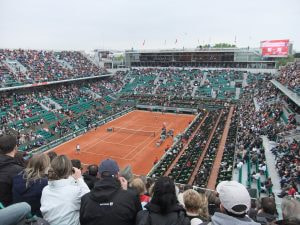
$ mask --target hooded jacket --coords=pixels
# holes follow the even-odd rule
[[[276,221],[277,217],[278,216],[267,213],[263,212],[259,212],[256,216],[256,222],[257,222],[263,225],[266,224],[270,223],[271,222]]]
[[[40,209],[41,206],[40,201],[42,193],[43,188],[48,185],[48,180],[47,178],[43,178],[39,179],[34,182],[31,182],[26,188],[26,179],[24,179],[24,173],[19,174],[13,178],[13,186],[12,190],[13,194],[13,202],[16,203],[22,202],[26,202],[31,206],[31,210],[32,214],[38,216],[42,216]]]
[[[114,178],[110,177],[106,177],[101,179],[95,183],[94,189],[89,193],[83,196],[81,200],[80,217],[80,221],[81,225],[132,225],[135,223],[136,215],[138,211],[142,210],[138,195],[135,192],[123,190],[121,187],[119,182]]]
[[[0,202],[5,206],[12,204],[12,178],[23,170],[23,169],[24,168],[17,164],[17,163],[14,158],[6,155],[0,154]]]
[[[216,212],[211,218],[211,223],[208,223],[210,225],[260,225],[259,223],[255,222],[247,216],[246,216],[243,218],[241,218],[233,217],[223,213]],[[206,224],[208,224],[207,223],[203,223]]]
[[[140,211],[137,216],[136,225],[186,225],[190,225],[190,220],[186,215],[184,208],[178,204],[171,206],[167,212],[166,213],[162,213],[160,208],[161,207],[151,202],[144,207],[148,210]]]

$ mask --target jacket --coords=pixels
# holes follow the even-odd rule
[[[243,218],[241,218],[233,217],[223,213],[216,212],[211,218],[211,222],[209,223],[203,223],[200,225],[204,224],[213,225],[260,225],[259,223],[255,222],[247,216],[246,216]]]
[[[263,212],[259,212],[256,216],[256,220],[255,221],[263,225],[266,224],[270,223],[271,222],[276,221],[277,217],[278,216],[267,213]]]
[[[22,172],[13,178],[13,186],[12,190],[13,194],[13,202],[16,203],[22,202],[26,202],[31,206],[31,210],[32,214],[38,216],[42,217],[40,209],[41,205],[40,202],[43,188],[48,185],[48,179],[46,178],[39,179],[34,182],[30,183],[27,188],[26,185],[26,179],[24,179],[24,173]]]
[[[6,155],[0,154],[0,202],[5,206],[12,204],[12,181],[13,177],[22,171],[23,169],[24,168],[19,165],[18,165],[14,158]]]
[[[114,178],[110,177],[106,177],[101,179],[95,183],[94,189],[89,193],[83,196],[81,201],[80,216],[80,221],[81,225],[133,225],[135,222],[137,212],[141,210],[141,204],[138,197],[137,193],[132,191],[128,191],[121,189],[120,183]]]
[[[184,208],[178,204],[174,205],[164,214],[162,214],[160,207],[160,206],[154,204],[150,202],[150,203],[145,206],[146,210],[140,211],[137,216],[136,225],[190,225],[190,221],[188,217],[186,215]]]
[[[84,180],[88,186],[91,191],[94,187],[95,182],[96,182],[100,179],[95,176],[89,175],[88,173],[84,173],[83,176]]]
[[[80,225],[79,220],[79,213],[81,198],[83,195],[89,192],[89,189],[81,176],[77,181],[71,176],[67,179],[63,179],[52,181],[48,181],[48,185],[44,188],[42,192],[41,203],[41,207],[40,209],[45,220],[46,220],[52,225]]]

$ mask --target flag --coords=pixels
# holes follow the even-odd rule
[[[144,46],[145,44],[145,40],[144,40],[142,45]]]
[[[176,44],[177,44],[178,40],[176,38],[175,43]]]

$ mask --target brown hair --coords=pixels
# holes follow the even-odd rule
[[[29,160],[27,165],[24,171],[24,179],[26,179],[26,187],[28,187],[29,186],[31,182],[35,182],[35,181],[44,177],[47,173],[50,166],[50,158],[45,154],[34,154]]]
[[[48,174],[49,180],[53,180],[66,179],[72,174],[72,164],[68,157],[64,155],[59,155],[52,160],[50,169],[49,170]]]
[[[130,184],[131,187],[136,189],[139,195],[143,195],[144,194],[146,190],[145,185],[141,178],[134,178]]]

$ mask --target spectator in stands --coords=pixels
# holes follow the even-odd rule
[[[255,221],[258,222],[263,225],[266,224],[273,222],[275,222],[275,221],[277,217],[277,211],[276,209],[275,198],[265,197],[261,199],[260,203],[260,207],[256,216],[256,217]]]
[[[50,166],[50,160],[47,154],[35,154],[29,161],[27,166],[24,171],[19,174],[13,178],[13,203],[23,202],[27,202],[31,206],[31,210],[32,214],[41,217],[40,207],[41,207],[40,201],[43,189],[48,183],[47,173]]]
[[[137,212],[142,209],[138,196],[135,192],[127,191],[127,182],[125,178],[119,176],[119,167],[115,160],[107,159],[101,162],[98,168],[98,172],[100,177],[99,181],[95,183],[94,189],[89,193],[83,196],[81,200],[80,217],[80,221],[81,225],[91,225],[95,224],[100,225],[132,225],[135,221]]]
[[[136,190],[139,195],[140,200],[143,210],[145,206],[145,205],[150,202],[150,198],[149,196],[145,194],[146,190],[146,187],[142,179],[140,178],[134,178],[130,183],[130,187]]]
[[[23,220],[28,215],[29,215],[31,210],[30,205],[24,202],[21,203],[13,204],[5,208],[1,209],[0,208],[0,213],[1,225],[13,225],[17,224]]]
[[[149,204],[145,206],[146,210],[140,211],[137,216],[136,225],[148,224],[151,220],[151,224],[160,225],[174,224],[181,225],[189,225],[190,221],[186,215],[184,208],[178,204],[175,189],[175,185],[173,181],[168,177],[161,177],[154,183],[154,191],[153,196]]]
[[[43,190],[41,200],[41,211],[44,218],[51,224],[70,224],[79,225],[79,213],[81,198],[83,195],[89,192],[89,188],[83,180],[81,174],[81,170],[74,167],[72,169],[72,164],[70,160],[64,155],[60,155],[53,159],[51,166],[48,172],[48,177],[49,179],[48,184]]]
[[[274,224],[279,225],[299,225],[300,223],[300,202],[296,200],[292,199],[291,200],[283,199],[282,204],[281,204],[283,220],[276,221]]]
[[[196,191],[192,189],[189,189],[183,193],[183,196],[184,206],[186,210],[187,215],[191,221],[191,225],[198,225],[202,223],[203,222],[207,222],[210,220],[208,210],[208,202],[207,198],[204,194],[200,194]]]
[[[87,168],[87,170],[83,175],[84,180],[90,189],[91,191],[94,187],[94,184],[100,179],[97,177],[98,171],[98,166],[94,164],[93,165],[89,165]]]
[[[22,167],[16,162],[14,158],[17,151],[16,145],[17,143],[16,137],[9,135],[4,134],[0,136],[0,202],[5,206],[9,206],[12,202],[12,181],[13,177],[23,170],[23,167]]]
[[[247,213],[250,208],[251,202],[250,196],[246,188],[241,184],[235,181],[223,181],[219,183],[216,189],[219,195],[221,203],[220,208],[221,212],[216,212],[211,218],[212,221],[209,223],[202,223],[202,225],[206,224],[213,225],[244,225],[242,224],[249,225],[259,225],[247,216]]]

